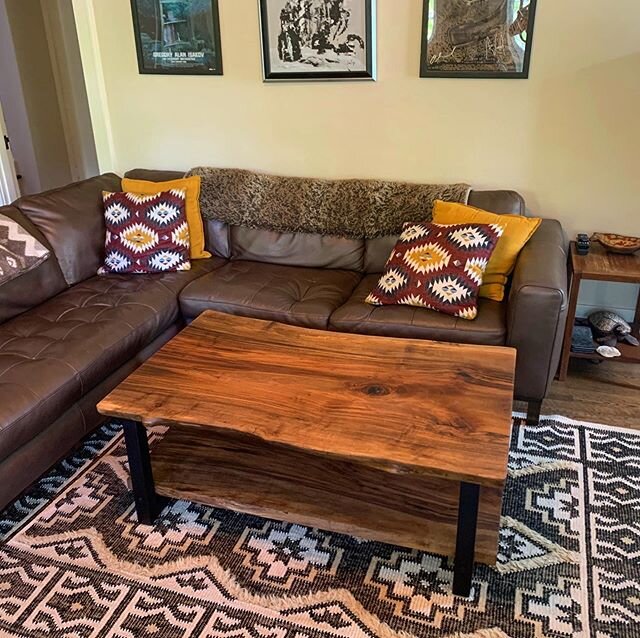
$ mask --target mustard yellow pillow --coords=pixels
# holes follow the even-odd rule
[[[153,182],[126,178],[122,180],[122,191],[144,195],[152,195],[174,189],[186,189],[186,215],[190,238],[190,259],[197,259],[211,258],[211,254],[205,250],[205,239],[203,222],[201,217],[199,200],[200,196],[201,178],[198,176],[163,182]]]
[[[529,218],[518,215],[500,215],[492,213],[470,206],[457,203],[446,202],[438,200],[434,204],[433,222],[440,224],[456,224],[465,223],[488,224],[497,224],[503,228],[503,233],[490,259],[483,277],[483,283],[479,291],[479,296],[497,301],[503,301],[505,294],[505,287],[509,276],[514,270],[519,253],[532,236],[539,226],[542,220],[538,218]]]

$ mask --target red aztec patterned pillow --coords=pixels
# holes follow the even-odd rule
[[[377,286],[367,298],[366,302],[375,305],[405,305],[423,307],[466,319],[475,319],[477,315],[477,296],[488,261],[503,231],[499,225],[468,224],[442,225],[431,223],[407,224],[387,262],[385,270]]]
[[[98,274],[118,273],[155,273],[190,270],[191,266],[189,257],[190,241],[189,231],[185,215],[186,189],[175,189],[154,195],[102,192],[105,209],[106,237],[106,254],[103,267],[99,269]]]

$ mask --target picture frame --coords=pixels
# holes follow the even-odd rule
[[[223,75],[222,55],[218,0],[131,0],[131,6],[138,64],[139,74],[199,75]]]
[[[355,80],[376,81],[376,0],[258,0],[260,17],[263,78],[265,82],[280,81]]]
[[[473,3],[463,0],[423,0],[423,15],[420,77],[425,78],[487,78],[528,79],[533,41],[537,0],[485,0]]]

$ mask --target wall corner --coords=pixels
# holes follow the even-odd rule
[[[72,0],[73,10],[79,42],[84,77],[85,81],[98,162],[100,172],[118,172],[118,166],[109,107],[94,6],[94,0]]]

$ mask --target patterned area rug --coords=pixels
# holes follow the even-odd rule
[[[0,516],[0,636],[156,638],[173,637],[326,638],[463,636],[467,638],[524,638],[582,636],[593,638],[628,638],[640,636],[640,432],[572,422],[558,417],[544,418],[539,428],[528,427],[515,417],[510,459],[510,473],[505,496],[498,567],[475,566],[472,596],[467,600],[451,596],[452,565],[445,557],[178,501],[170,502],[153,528],[137,524],[128,488],[125,450],[118,424],[108,424],[91,437],[75,455],[59,465]],[[162,437],[163,429],[155,429],[154,438]]]

